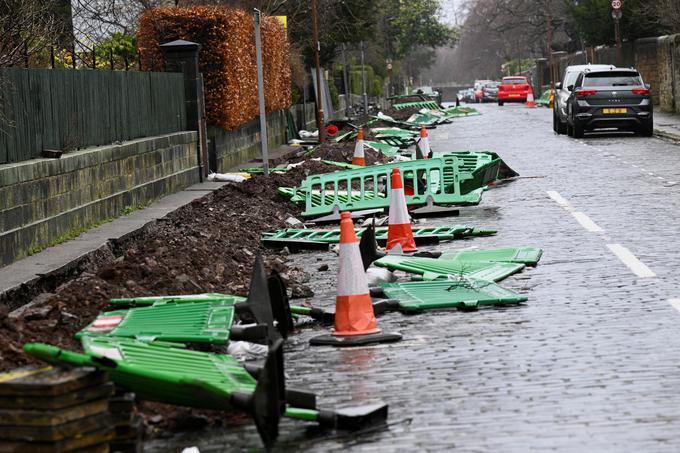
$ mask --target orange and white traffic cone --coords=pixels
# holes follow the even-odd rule
[[[527,95],[526,106],[527,107],[532,108],[536,107],[536,105],[532,91],[529,91]]]
[[[417,158],[422,159],[428,159],[430,152],[430,148],[428,135],[425,127],[423,126],[421,127],[420,136],[419,147],[421,154],[419,157],[417,154]]]
[[[352,161],[353,165],[365,166],[364,145],[363,135],[363,131],[361,127],[358,129],[354,153]]]
[[[340,232],[339,265],[335,315],[334,320],[334,332],[330,335],[324,335],[310,339],[311,345],[354,346],[380,342],[399,341],[402,335],[382,333],[377,325],[357,239],[350,213],[344,211],[341,215]]]
[[[391,176],[391,192],[389,209],[388,228],[388,236],[386,248],[388,251],[399,244],[404,252],[408,253],[417,251],[410,223],[410,217],[408,213],[403,185],[400,173],[398,168],[393,168]]]

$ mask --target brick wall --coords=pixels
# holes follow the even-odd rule
[[[161,136],[139,139],[114,145],[91,148],[65,154],[59,159],[35,159],[13,164],[0,165],[0,267],[28,255],[30,251],[44,247],[67,235],[120,215],[127,209],[144,205],[162,196],[181,189],[198,181],[197,158],[197,134],[193,132],[180,132]]]

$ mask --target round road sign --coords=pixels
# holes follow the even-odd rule
[[[622,1],[620,0],[611,0],[611,8],[615,10],[620,10],[622,7]]]

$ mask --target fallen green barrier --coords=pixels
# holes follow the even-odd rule
[[[423,109],[421,108],[432,109],[440,109],[439,104],[435,101],[416,101],[418,102],[413,102],[399,103],[393,104],[392,107],[397,110],[401,110],[407,108],[418,108]]]
[[[128,307],[144,307],[151,306],[157,303],[186,303],[215,302],[229,302],[233,304],[247,300],[243,297],[217,293],[202,293],[204,294],[184,295],[156,296],[152,296],[128,298],[118,298],[110,299],[110,304],[117,306]]]
[[[471,107],[466,107],[461,106],[457,107],[453,107],[442,109],[443,113],[452,118],[456,117],[460,117],[480,115],[480,112],[475,109]]]
[[[455,276],[462,276],[497,282],[524,269],[525,265],[521,263],[493,262],[462,262],[455,260],[446,260],[431,258],[394,255],[388,255],[377,260],[372,264],[392,270],[397,270],[418,275],[424,280],[433,280]]]
[[[302,249],[305,243],[312,243],[312,249],[318,249],[314,243],[338,244],[340,237],[340,230],[297,229],[293,228],[263,233],[261,241],[266,247],[279,248],[292,245]],[[412,227],[412,233],[417,244],[430,244],[473,236],[483,236],[496,234],[495,230],[478,229],[460,225],[429,227]],[[382,244],[386,243],[388,234],[388,228],[382,227],[375,230],[376,240]],[[356,229],[357,238],[361,238],[365,229]]]
[[[526,296],[520,295],[502,287],[490,281],[473,278],[461,278],[437,281],[394,283],[382,283],[380,287],[385,296],[391,299],[397,299],[399,311],[412,312],[453,308],[463,310],[473,310],[483,306],[515,305],[528,300]]]
[[[503,262],[520,263],[531,266],[536,266],[540,260],[542,255],[542,249],[531,247],[525,247],[521,248],[506,248],[483,250],[476,250],[476,249],[452,251],[442,253],[439,260],[455,260],[461,262]]]
[[[348,411],[317,410],[315,395],[304,392],[287,391],[285,387],[282,340],[277,340],[270,348],[264,367],[253,371],[257,376],[257,380],[232,356],[183,349],[181,345],[169,343],[146,343],[130,339],[85,336],[82,340],[84,353],[78,353],[43,344],[36,343],[24,345],[24,351],[34,357],[52,364],[81,367],[93,367],[106,372],[113,382],[125,389],[134,392],[139,399],[190,407],[226,411],[244,411],[252,415],[261,438],[266,447],[271,447],[278,436],[278,427],[281,416],[318,423],[332,428],[351,429],[360,428],[368,424],[383,422],[387,416],[387,405],[376,405]]]
[[[104,335],[137,339],[143,341],[161,341],[216,344],[227,344],[230,339],[230,334],[235,314],[234,300],[225,299],[220,301],[204,302],[156,302],[151,306],[106,312],[100,315],[84,329],[76,334],[76,338]],[[258,335],[251,331],[251,335],[240,338],[255,342],[267,341],[267,326],[263,325]]]

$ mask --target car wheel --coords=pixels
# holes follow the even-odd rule
[[[559,119],[555,111],[553,111],[553,131],[559,135],[561,134],[560,130],[560,126]]]
[[[573,137],[576,138],[583,138],[584,134],[584,130],[583,126],[575,122],[572,131],[573,129]]]
[[[504,102],[499,100],[498,102],[498,106],[503,106],[504,104]]]
[[[650,122],[642,124],[639,129],[638,131],[641,136],[648,137],[652,137],[654,131],[653,127],[653,123],[650,120]]]
[[[567,121],[566,130],[567,134],[569,137],[573,137],[573,127]]]

